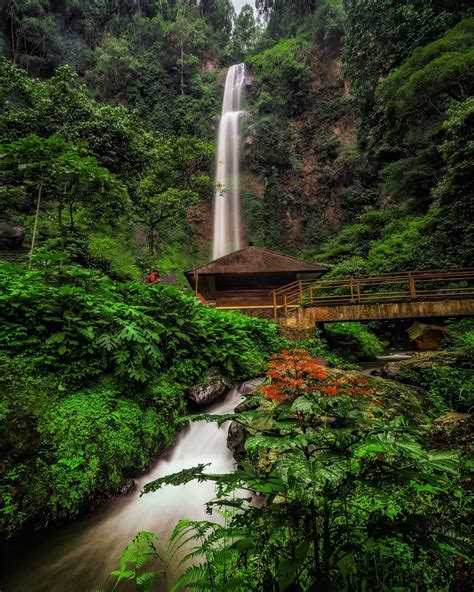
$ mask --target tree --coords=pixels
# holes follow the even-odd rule
[[[132,54],[128,43],[124,38],[110,37],[106,37],[100,47],[96,49],[96,63],[94,67],[87,72],[86,79],[89,83],[89,85],[100,90],[100,98],[104,100],[115,100],[125,98],[127,90],[132,81],[136,78],[139,62]]]
[[[91,100],[86,88],[74,71],[68,67],[58,68],[52,78],[45,82],[29,79],[24,72],[4,59],[0,58],[0,97],[3,108],[0,114],[0,143],[22,138],[29,134],[45,137],[57,135],[67,141],[75,143],[85,143],[90,153],[98,159],[99,163],[117,176],[133,193],[151,160],[150,155],[157,138],[146,131],[143,122],[123,106],[103,105]]]
[[[56,136],[45,139],[32,135],[13,143],[0,146],[0,161],[3,199],[10,208],[15,209],[15,204],[9,204],[11,197],[15,197],[18,189],[17,185],[21,185],[28,199],[20,205],[20,211],[25,214],[31,213],[34,207],[35,214],[30,251],[30,267],[34,251],[44,188],[52,186],[52,170],[57,159],[67,147],[66,143]]]
[[[432,225],[431,230],[438,260],[445,260],[447,264],[467,267],[471,265],[474,257],[474,199],[472,183],[474,176],[474,98],[470,97],[450,110],[447,119],[444,124],[445,140],[440,148],[444,166],[438,183],[433,192],[434,200],[433,208],[436,214],[436,222]]]
[[[254,47],[256,43],[258,34],[258,30],[255,19],[253,8],[249,4],[245,4],[242,8],[238,16],[235,18],[230,47],[231,56],[233,61],[240,62],[244,60],[247,55]]]
[[[415,197],[417,206],[426,211],[431,199],[431,192],[443,167],[440,148],[445,132],[443,125],[448,109],[466,100],[474,92],[474,53],[472,43],[474,32],[474,18],[464,20],[439,39],[425,46],[417,48],[409,58],[379,85],[376,96],[384,110],[385,150],[388,158],[393,161],[384,168],[385,190],[396,198]]]
[[[129,199],[124,185],[117,180],[108,170],[100,166],[94,157],[86,155],[83,147],[79,147],[56,136],[41,138],[34,134],[12,143],[0,145],[0,173],[4,184],[2,196],[8,207],[24,215],[35,213],[30,252],[30,263],[34,252],[41,207],[47,209],[54,206],[56,210],[62,250],[66,248],[66,239],[67,229],[64,223],[63,213],[66,208],[69,215],[69,231],[74,231],[74,213],[79,206],[87,213],[88,217],[96,223],[100,220],[111,222],[120,218],[129,206]],[[20,204],[11,203],[17,194],[19,186],[23,188],[25,194],[30,199]]]
[[[32,74],[43,74],[51,72],[54,38],[58,33],[56,20],[50,10],[50,0],[6,0],[0,7],[0,15],[9,44],[9,48],[13,62],[21,65],[28,69]]]
[[[200,0],[199,5],[200,14],[203,19],[207,21],[216,32],[220,32],[228,37],[232,30],[232,22],[235,15],[235,11],[231,0]]]
[[[193,137],[183,136],[162,142],[158,147],[155,154],[155,164],[139,185],[136,207],[137,221],[145,225],[147,232],[150,256],[155,254],[155,234],[163,222],[183,218],[189,206],[211,195],[212,186],[208,173],[213,151],[212,145]]]
[[[360,137],[362,147],[377,150],[383,133],[379,125],[381,114],[374,96],[378,84],[395,68],[401,65],[413,52],[417,47],[435,40],[462,19],[472,13],[472,4],[466,0],[442,0],[436,3],[429,0],[411,0],[407,2],[370,0],[347,0],[343,57],[345,73],[349,79],[356,112],[359,117]]]

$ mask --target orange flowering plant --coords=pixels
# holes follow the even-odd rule
[[[268,398],[278,402],[287,401],[291,402],[300,397],[323,395],[328,398],[339,397],[350,397],[353,402],[369,402],[371,393],[367,377],[356,375],[337,375],[324,368],[319,360],[311,356],[307,350],[301,349],[293,349],[285,350],[278,354],[271,356],[268,370],[266,374],[270,380],[269,384],[262,386],[260,391]],[[371,404],[378,404],[378,401]]]

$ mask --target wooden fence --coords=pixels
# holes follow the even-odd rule
[[[379,275],[364,275],[314,281],[304,280],[296,281],[271,292],[275,320],[281,315],[287,316],[291,310],[305,306],[334,306],[344,304],[361,304],[408,301],[419,299],[429,300],[474,298],[474,268],[467,269],[399,272]]]

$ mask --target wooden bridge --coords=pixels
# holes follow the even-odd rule
[[[319,322],[362,321],[388,319],[464,316],[474,315],[474,268],[468,269],[402,272],[374,276],[366,275],[314,281],[296,281],[271,292],[274,320],[288,329],[309,329]]]

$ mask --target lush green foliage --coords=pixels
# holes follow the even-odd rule
[[[263,371],[267,354],[281,345],[274,326],[266,320],[253,319],[237,314],[210,310],[193,297],[169,286],[145,286],[134,282],[120,284],[97,272],[77,267],[67,266],[28,270],[21,266],[2,263],[0,267],[0,353],[2,357],[1,424],[0,444],[2,451],[2,530],[8,533],[17,530],[26,519],[39,523],[70,517],[96,497],[118,490],[126,477],[146,468],[152,456],[171,442],[178,416],[184,411],[186,390],[211,366],[218,366],[232,379],[256,376]]]
[[[285,39],[262,53],[254,56],[249,60],[249,65],[257,70],[257,83],[265,87],[265,95],[260,97],[259,107],[262,113],[270,113],[289,117],[301,113],[305,109],[311,75],[311,70],[306,62],[310,47],[309,42],[299,37]]]
[[[301,349],[274,357],[268,374],[272,382],[262,389],[272,402],[261,401],[259,409],[232,416],[198,416],[194,419],[223,422],[232,419],[244,425],[251,435],[246,440],[247,462],[231,475],[208,474],[203,465],[162,478],[146,486],[145,491],[153,491],[166,484],[179,485],[192,479],[217,482],[218,498],[209,507],[229,507],[226,524],[184,521],[178,525],[171,539],[171,549],[187,548],[186,558],[193,563],[199,554],[205,564],[191,565],[173,589],[238,590],[306,590],[316,587],[332,590],[370,589],[411,589],[415,580],[419,590],[435,591],[447,585],[462,585],[463,575],[458,562],[467,557],[468,547],[463,524],[467,507],[462,498],[459,457],[455,452],[426,449],[423,445],[423,431],[400,417],[383,421],[384,402],[374,398],[368,379],[332,377]],[[265,494],[265,504],[248,505],[248,501],[231,495],[243,490]]]
[[[417,47],[422,46],[436,39],[460,20],[473,12],[469,2],[454,2],[449,0],[433,3],[428,0],[420,0],[401,3],[393,0],[381,3],[376,0],[350,0],[347,4],[346,28],[343,52],[346,72],[351,82],[351,91],[355,99],[355,105],[360,117],[362,141],[377,150],[377,137],[380,118],[380,110],[375,103],[374,96],[377,86],[388,74],[403,63]]]
[[[176,384],[173,389],[160,390],[160,383],[148,390],[146,403],[137,395],[133,399],[120,392],[111,382],[105,380],[90,387],[66,386],[60,378],[52,374],[33,380],[30,375],[35,373],[34,366],[22,360],[10,359],[1,354],[1,403],[2,427],[0,439],[2,454],[1,472],[0,521],[3,535],[12,534],[27,521],[43,526],[49,522],[71,517],[93,500],[120,491],[126,477],[146,469],[153,456],[172,442],[177,418],[184,410],[183,389]]]
[[[202,305],[193,297],[168,286],[149,287],[135,283],[118,284],[95,272],[76,267],[63,269],[26,270],[20,266],[4,264],[0,266],[1,297],[1,350],[29,358],[31,365],[39,370],[59,372],[67,384],[79,382],[93,376],[110,373],[122,381],[130,381],[135,384],[146,383],[155,373],[169,369],[173,364],[176,368],[190,364],[183,381],[188,384],[208,367],[217,364],[233,378],[256,375],[262,367],[264,355],[278,343],[275,326],[265,320],[253,319],[238,314],[213,311]]]
[[[68,64],[84,76],[91,90],[100,100],[125,103],[137,109],[151,127],[167,133],[209,133],[210,125],[208,111],[217,109],[214,89],[206,87],[207,75],[200,70],[200,62],[210,59],[225,60],[234,11],[230,0],[184,0],[138,3],[131,1],[92,3],[88,1],[53,3],[36,0],[29,2],[8,0],[1,7],[1,20],[5,55],[34,75],[49,76],[56,67]]]
[[[190,295],[170,286],[144,286],[137,282],[145,268],[159,263],[160,271],[172,274],[205,259],[210,233],[206,226],[212,187],[213,134],[222,91],[223,65],[245,60],[253,81],[249,92],[245,134],[243,198],[248,238],[255,243],[334,264],[331,275],[471,265],[474,251],[472,48],[472,5],[466,1],[390,0],[256,0],[266,28],[261,31],[248,7],[236,17],[230,0],[169,0],[165,2],[7,0],[0,5],[0,192],[1,222],[25,225],[29,239],[37,206],[39,214],[38,237],[32,271],[17,265],[0,264],[0,524],[5,533],[74,516],[84,507],[115,492],[172,440],[179,415],[185,412],[185,391],[213,365],[235,380],[261,374],[268,355],[283,345],[273,326],[266,321],[208,309]],[[239,421],[247,431],[247,463],[230,476],[206,474],[204,466],[161,481],[179,484],[194,477],[218,482],[219,508],[228,504],[225,527],[208,522],[179,523],[171,539],[171,551],[191,543],[190,561],[201,555],[203,563],[189,569],[176,586],[214,590],[404,590],[435,591],[465,587],[467,493],[462,484],[464,465],[453,450],[429,450],[426,431],[392,416],[364,378],[336,378],[312,360],[296,359],[275,360],[257,410],[218,419]],[[430,415],[472,409],[472,364],[454,368],[432,367],[420,375]],[[345,358],[373,357],[382,350],[380,342],[361,325],[333,325],[306,345],[312,354],[340,366]],[[143,533],[123,553],[115,582],[150,591],[158,574],[147,563],[157,559],[151,534]],[[266,495],[266,504],[250,506],[236,492],[246,489]],[[453,338],[453,346],[472,354],[472,331]]]
[[[113,590],[117,589],[122,581],[133,581],[136,592],[148,592],[153,590],[156,577],[164,570],[149,570],[147,564],[154,560],[161,559],[156,549],[155,544],[156,536],[152,533],[143,531],[138,533],[131,543],[121,552],[120,565],[119,569],[112,572],[111,576],[115,577],[116,581]]]

